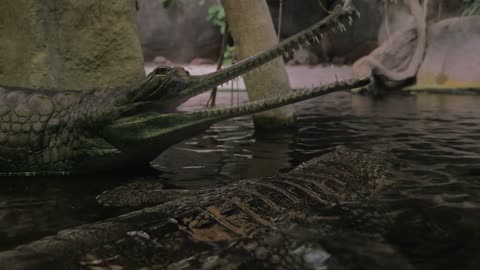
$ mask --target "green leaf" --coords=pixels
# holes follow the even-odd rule
[[[224,34],[225,30],[225,12],[222,6],[220,5],[213,5],[215,6],[211,6],[208,10],[207,21],[211,22],[214,25],[219,27],[222,34]]]
[[[226,65],[232,64],[233,63],[233,59],[235,48],[234,46],[227,45],[226,50],[225,48],[224,59],[223,64]]]

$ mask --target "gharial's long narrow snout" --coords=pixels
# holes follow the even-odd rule
[[[186,88],[183,94],[191,97],[241,76],[254,69],[284,55],[291,55],[296,50],[304,46],[308,47],[313,44],[320,43],[320,40],[329,32],[341,32],[346,31],[346,24],[351,25],[353,21],[359,14],[352,4],[350,0],[345,0],[342,5],[338,5],[329,15],[319,22],[300,32],[284,40],[270,49],[261,52],[224,69],[205,75],[192,77],[193,84]]]
[[[272,109],[336,91],[349,89],[364,86],[369,83],[369,78],[363,78],[310,88],[287,95],[275,97],[230,108],[206,110],[190,113],[178,113],[175,109],[189,98],[244,74],[274,59],[301,47],[301,46],[319,42],[327,32],[346,31],[345,24],[351,23],[358,14],[351,4],[350,0],[346,0],[343,5],[339,5],[326,18],[303,31],[283,41],[272,48],[257,54],[225,69],[205,75],[193,76],[182,68],[164,67],[157,67],[148,77],[146,82],[137,93],[132,92],[133,102],[155,103],[156,109],[138,112],[134,114],[126,115],[104,127],[102,136],[124,152],[136,157],[143,156],[145,160],[153,158],[168,147],[193,136],[205,130],[215,123],[226,119]]]
[[[317,43],[329,32],[346,31],[346,24],[351,24],[358,15],[357,11],[352,5],[350,0],[345,0],[343,5],[338,5],[329,15],[319,22],[281,42],[277,45],[269,49],[252,56],[224,69],[206,75],[192,76],[187,71],[182,68],[176,67],[157,67],[153,72],[149,74],[144,82],[138,87],[130,92],[123,103],[134,102],[154,102],[163,107],[158,109],[163,112],[172,111],[190,98],[236,78],[242,76],[264,64],[284,55],[290,55],[296,50],[302,47]]]
[[[352,21],[357,11],[350,5],[351,0],[346,0],[342,6],[337,6],[327,18],[271,48],[223,70],[202,76],[192,76],[182,68],[170,67],[157,67],[144,81],[134,88],[94,90],[79,93],[70,91],[43,91],[10,87],[1,88],[2,117],[0,122],[13,139],[3,143],[4,147],[0,147],[0,170],[9,174],[28,174],[32,171],[39,174],[48,174],[83,173],[122,168],[127,165],[146,164],[167,148],[185,139],[193,137],[217,122],[234,117],[263,111],[340,90],[363,86],[370,82],[368,77],[331,85],[311,88],[285,95],[230,108],[207,110],[191,113],[179,113],[175,111],[186,99],[244,74],[271,60],[290,52],[302,46],[317,42],[327,31],[345,31],[344,24]],[[27,121],[21,129],[18,121]]]
[[[212,125],[223,120],[268,110],[338,91],[347,90],[366,86],[370,81],[369,77],[353,79],[315,87],[299,90],[290,94],[273,97],[237,106],[223,108],[209,109],[191,112],[183,112],[162,114],[160,113],[146,113],[123,118],[105,127],[103,131],[103,136],[119,147],[138,150],[138,145],[146,146],[145,151],[154,157],[168,147],[181,141],[191,137],[207,129]]]

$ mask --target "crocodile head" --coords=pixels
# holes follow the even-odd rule
[[[242,75],[274,59],[305,45],[317,42],[328,31],[346,30],[344,24],[351,22],[357,13],[347,0],[343,6],[337,6],[329,16],[314,25],[271,48],[222,70],[201,76],[192,76],[182,68],[161,66],[152,71],[141,84],[131,89],[110,89],[80,93],[43,91],[10,87],[0,91],[0,102],[1,126],[6,128],[5,133],[0,132],[0,140],[5,139],[3,135],[8,134],[9,139],[0,144],[0,168],[2,172],[15,174],[26,171],[48,173],[58,172],[85,173],[123,168],[146,164],[167,148],[185,139],[190,138],[205,130],[215,123],[226,119],[267,110],[315,97],[335,91],[364,86],[369,82],[368,77],[300,90],[286,95],[248,103],[240,106],[192,112],[177,112],[177,108],[189,98]]]
[[[334,83],[326,85],[298,90],[290,94],[278,96],[252,102],[237,106],[202,110],[191,112],[179,112],[165,113],[151,112],[139,113],[128,116],[122,117],[103,127],[101,136],[123,153],[122,158],[129,164],[133,164],[137,161],[143,162],[150,161],[167,148],[179,142],[192,137],[207,129],[212,125],[223,120],[267,110],[305,100],[337,91],[346,90],[361,87],[368,85],[369,81],[368,77],[354,79]],[[115,161],[112,165],[116,165],[119,161]],[[98,160],[93,163],[98,165]]]
[[[178,107],[187,100],[192,97],[244,75],[273,60],[284,55],[292,55],[295,50],[320,42],[321,39],[330,32],[346,31],[346,25],[350,25],[358,15],[358,13],[351,3],[351,0],[345,0],[342,5],[338,5],[331,11],[330,15],[313,25],[283,41],[269,49],[260,52],[241,61],[236,64],[210,74],[194,76],[184,69],[180,67],[176,67],[160,66],[154,69],[140,85],[134,89],[130,90],[121,103],[144,102],[151,105],[149,109],[162,113],[175,112]]]
[[[340,90],[345,90],[363,86],[368,83],[368,78],[363,78],[300,90],[288,95],[273,97],[239,106],[226,108],[209,109],[193,112],[178,112],[177,108],[191,97],[243,75],[270,61],[305,45],[316,43],[328,32],[346,30],[345,25],[350,23],[358,14],[349,1],[345,1],[343,6],[338,6],[324,19],[310,27],[270,48],[224,69],[205,75],[191,76],[184,68],[160,66],[153,70],[139,87],[128,92],[116,105],[123,106],[129,106],[136,104],[144,107],[132,113],[125,113],[119,118],[103,128],[102,134],[107,141],[137,161],[150,161],[167,148],[181,141],[194,136],[205,130],[215,123],[226,119],[267,110],[308,99],[314,97]],[[135,162],[130,159],[129,164]]]

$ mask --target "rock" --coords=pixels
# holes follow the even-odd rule
[[[415,20],[410,11],[407,5],[405,5],[403,1],[385,1],[383,9],[383,19],[380,27],[378,33],[378,43],[383,44],[395,34],[401,32],[407,31],[407,30],[412,28],[415,24]]]
[[[81,1],[71,0],[45,1],[26,0],[14,2],[6,1],[0,1],[0,52],[0,84],[15,86],[34,88],[82,90],[96,88],[112,88],[130,86],[137,83],[145,77],[142,54],[135,24],[135,0],[87,0]]]
[[[465,9],[466,1],[450,0],[429,0],[429,4],[427,9],[428,13],[429,23],[433,23],[449,18],[461,16]]]
[[[480,88],[480,54],[477,52],[480,47],[480,16],[473,16],[469,17],[462,17],[447,19],[439,22],[431,26],[428,37],[428,48],[423,62],[417,74],[417,83],[414,89],[436,89],[440,88],[453,89],[463,89]]]
[[[138,0],[139,9],[137,17],[137,21],[140,37],[145,59],[152,60],[155,56],[162,55],[175,62],[189,62],[196,57],[216,59],[219,51],[222,38],[218,27],[207,21],[208,8],[218,3],[214,0],[207,0],[204,5],[199,5],[198,1],[186,0],[175,0],[167,9],[162,6],[161,1],[155,0]]]
[[[417,69],[407,74],[408,78],[404,74],[399,80],[398,75],[404,72],[411,64],[413,53],[417,44],[417,33],[415,28],[411,28],[407,30],[395,33],[380,46],[373,51],[367,56],[362,58],[355,62],[352,68],[355,77],[369,76],[371,73],[375,74],[382,84],[390,88],[396,88],[403,85],[410,79],[416,75]]]
[[[385,1],[382,10],[383,18],[378,35],[379,44],[381,44],[385,41],[392,35],[397,32],[402,31],[407,29],[414,23],[414,19],[410,13],[408,8],[403,1]],[[448,18],[459,16],[461,15],[464,9],[464,5],[463,1],[453,0],[429,0],[428,9],[428,22],[431,24],[442,20]]]
[[[404,21],[398,20],[394,31],[390,31],[390,24],[386,23],[385,36],[380,36],[380,40],[382,44],[368,55],[356,61],[353,66],[355,76],[375,76],[375,88],[372,83],[369,88],[374,92],[379,89],[404,87],[407,84],[411,83],[412,79],[416,77],[419,67],[423,60],[427,45],[427,23],[424,15],[424,10],[420,2],[416,0],[406,1],[402,5],[396,4],[398,11],[393,12],[396,16],[403,17]],[[385,21],[391,21],[387,11]],[[391,6],[390,2],[385,2],[386,8]]]

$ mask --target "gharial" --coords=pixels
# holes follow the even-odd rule
[[[217,189],[199,191],[188,196],[128,213],[102,221],[71,228],[0,253],[0,269],[13,269],[190,269],[333,269],[337,270],[358,269],[380,270],[387,269],[412,270],[407,259],[384,239],[368,231],[341,229],[351,220],[356,220],[356,215],[351,211],[391,185],[395,183],[397,162],[387,151],[364,152],[340,146],[336,150],[304,163],[292,171],[274,176],[240,180]],[[375,226],[379,225],[374,216],[362,211],[360,221],[367,223],[373,217]],[[167,190],[143,195],[162,198]],[[138,197],[138,193],[133,192],[126,197]]]
[[[147,164],[167,148],[208,128],[213,124],[226,119],[271,109],[337,91],[366,86],[370,79],[366,77],[300,90],[284,96],[273,97],[239,106],[182,113],[176,111],[177,107],[191,97],[217,86],[253,70],[263,64],[303,46],[316,42],[328,31],[345,31],[345,24],[351,23],[358,13],[349,0],[332,10],[328,17],[271,48],[220,71],[202,76],[191,76],[184,69],[175,67],[158,67],[138,86],[131,89],[108,89],[84,92],[25,89],[8,86],[0,86],[0,172],[4,175],[30,175],[90,173]]]

